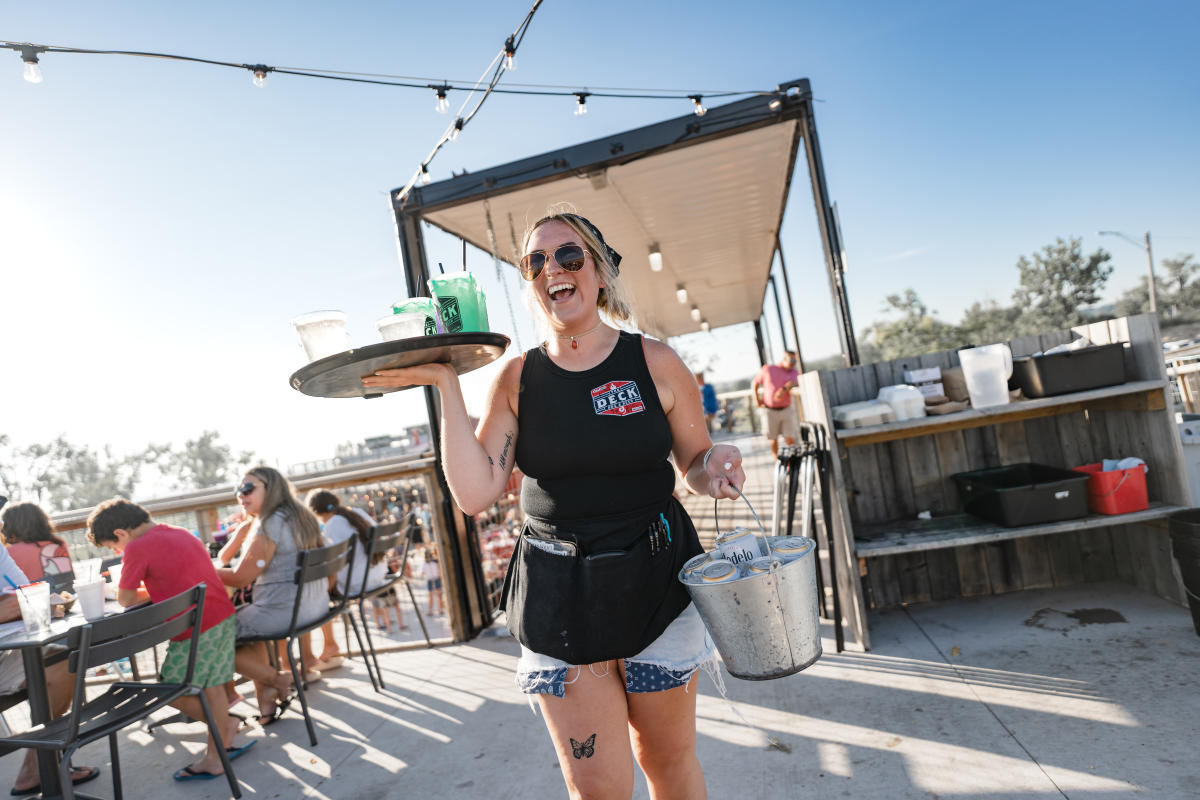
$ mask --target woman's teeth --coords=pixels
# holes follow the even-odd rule
[[[569,298],[575,292],[575,287],[568,283],[557,283],[548,287],[547,292],[551,299],[555,301],[563,300]]]

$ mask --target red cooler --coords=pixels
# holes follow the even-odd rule
[[[1102,463],[1094,463],[1073,468],[1077,471],[1088,474],[1087,493],[1088,506],[1092,512],[1107,515],[1118,515],[1148,509],[1148,497],[1146,481],[1146,466],[1139,465],[1129,469],[1106,471],[1102,470]]]

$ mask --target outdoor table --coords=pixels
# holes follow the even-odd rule
[[[50,708],[46,680],[43,647],[64,641],[71,629],[88,623],[78,604],[62,619],[52,620],[49,630],[39,635],[31,635],[22,627],[0,636],[0,651],[21,650],[26,680],[26,687],[32,723],[36,725],[50,721]],[[58,754],[47,750],[38,750],[37,755],[39,775],[42,793],[31,797],[40,797],[46,800],[55,800],[62,796],[58,768]],[[105,600],[105,617],[122,613],[123,609],[116,601]],[[91,800],[91,796],[77,792],[75,796],[81,800]],[[21,626],[19,618],[16,623]]]

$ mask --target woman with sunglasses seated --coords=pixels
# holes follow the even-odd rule
[[[315,516],[296,497],[288,480],[274,468],[259,465],[246,473],[237,491],[239,501],[251,523],[238,529],[218,557],[226,565],[247,541],[237,568],[225,567],[217,570],[225,585],[237,588],[253,584],[252,602],[237,609],[237,639],[275,635],[283,639],[289,628],[296,599],[295,569],[297,552],[322,546],[320,526]],[[263,641],[240,643],[234,656],[237,672],[254,680],[262,725],[273,723],[289,701],[286,696],[292,678],[289,671],[280,672],[271,667]],[[325,580],[315,580],[303,586],[298,620],[301,624],[317,619],[329,610]]]
[[[702,552],[694,527],[674,494],[673,458],[693,492],[733,498],[744,481],[738,448],[711,443],[693,373],[667,345],[604,324],[632,322],[632,313],[618,274],[620,258],[593,224],[575,213],[550,213],[527,230],[520,268],[546,338],[542,344],[508,363],[493,384],[480,425],[473,432],[456,372],[443,363],[380,371],[362,381],[368,387],[435,385],[442,396],[443,466],[454,498],[466,514],[480,513],[501,495],[515,463],[525,473],[521,498],[527,521],[509,567],[503,600],[510,629],[523,646],[516,679],[524,692],[537,697],[571,796],[632,796],[634,758],[644,771],[654,796],[703,797],[704,779],[695,751],[696,672],[714,661],[714,647],[676,574],[688,558]]]

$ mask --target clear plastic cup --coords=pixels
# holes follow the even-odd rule
[[[108,582],[105,587],[106,595],[112,598],[116,597],[119,587],[122,567],[122,563],[117,563],[110,566],[108,570],[109,577]]]
[[[75,589],[84,617],[89,621],[93,621],[103,617],[105,600],[104,593],[105,582],[102,578],[88,583],[75,582]]]
[[[92,558],[74,562],[73,567],[75,582],[89,583],[100,578],[100,570],[103,559],[97,558]]]
[[[480,312],[483,296],[472,273],[463,271],[437,276],[429,279],[429,286],[431,294],[437,301],[441,319],[447,333],[472,332],[487,332],[486,311]]]
[[[17,594],[22,619],[27,632],[35,635],[48,631],[51,617],[50,601],[49,597],[50,591],[49,583],[43,581],[21,587]]]
[[[393,314],[400,314],[414,312],[423,314],[425,319],[424,335],[433,335],[446,332],[440,326],[439,317],[433,299],[429,297],[418,297],[394,303],[392,307]]]
[[[315,361],[350,349],[348,333],[346,327],[346,316],[344,312],[335,310],[322,310],[300,315],[291,321],[299,334],[301,342],[309,361]]]
[[[383,342],[424,336],[426,332],[426,323],[428,318],[424,312],[410,312],[394,313],[381,318],[375,322],[375,326]]]

